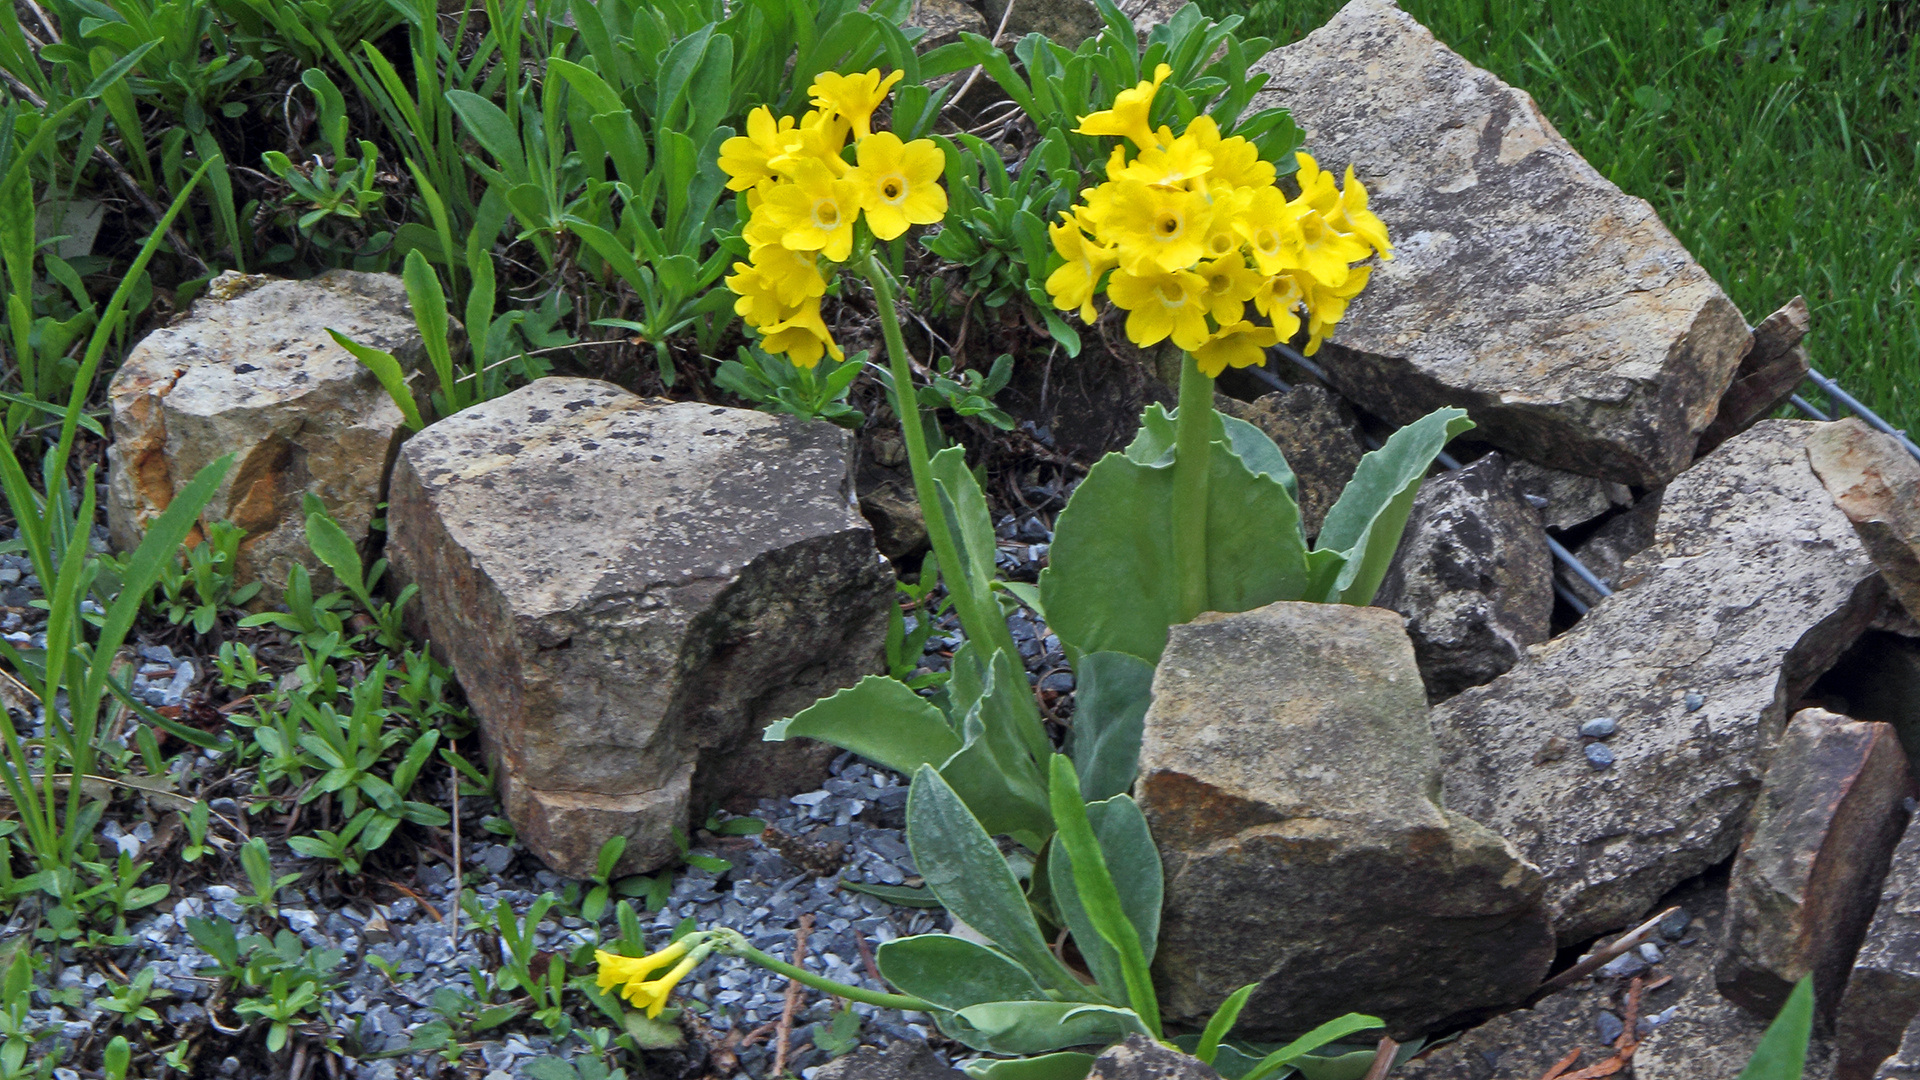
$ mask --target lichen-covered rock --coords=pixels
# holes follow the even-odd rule
[[[1534,648],[1511,672],[1436,706],[1432,721],[1445,758],[1445,805],[1502,832],[1543,873],[1559,937],[1567,945],[1631,923],[1668,889],[1732,854],[1790,704],[1869,627],[1889,603],[1885,587],[1857,536],[1806,461],[1812,423],[1769,420],[1736,437],[1675,480],[1665,492],[1654,545],[1626,563],[1622,588],[1560,637]],[[1583,724],[1610,718],[1617,732],[1602,741],[1581,736]]]
[[[1874,430],[1857,418],[1850,418],[1822,427],[1816,437],[1809,441],[1808,452],[1815,469],[1843,512],[1848,516],[1896,596],[1909,612],[1920,618],[1920,464],[1892,437]]]
[[[1835,1040],[1839,1053],[1837,1080],[1868,1080],[1885,1060],[1900,1052],[1903,1035],[1920,1019],[1920,829],[1910,825],[1895,850],[1873,918],[1853,965],[1838,1011]],[[1920,1075],[1920,1054],[1906,1054],[1909,1075]]]
[[[294,563],[304,565],[325,588],[332,575],[311,552],[304,530],[303,495],[315,494],[351,538],[363,540],[384,490],[387,469],[404,430],[401,412],[369,370],[328,336],[330,328],[359,343],[392,352],[407,368],[417,368],[423,349],[403,286],[397,277],[335,270],[305,282],[223,273],[181,322],[154,331],[137,344],[108,387],[113,441],[109,448],[108,516],[113,544],[124,551],[138,544],[147,526],[203,466],[231,452],[237,461],[202,514],[203,522],[229,519],[246,530],[235,575],[241,583],[260,579],[274,596]]]
[[[1396,240],[1396,258],[1378,266],[1326,346],[1323,362],[1336,387],[1363,408],[1405,424],[1441,405],[1466,407],[1479,426],[1474,436],[1544,465],[1640,486],[1663,484],[1687,465],[1751,339],[1743,316],[1641,200],[1624,194],[1578,155],[1541,114],[1530,96],[1461,59],[1389,0],[1353,0],[1317,31],[1254,64],[1273,79],[1253,105],[1288,107],[1324,168],[1353,167]]]
[[[1374,604],[1403,613],[1430,700],[1443,700],[1468,687],[1483,684],[1512,668],[1530,645],[1547,639],[1553,602],[1551,558],[1537,512],[1520,499],[1508,482],[1506,460],[1496,451],[1463,469],[1425,480],[1416,498],[1401,543]]]
[[[1350,405],[1317,385],[1302,383],[1285,392],[1269,393],[1249,403],[1218,396],[1216,402],[1224,412],[1255,425],[1273,439],[1296,476],[1302,530],[1309,539],[1316,536],[1327,512],[1337,501],[1365,452],[1359,423]]]
[[[1812,975],[1817,1010],[1824,1019],[1832,1019],[1854,957],[1872,917],[1891,856],[1909,817],[1903,802],[1916,792],[1904,753],[1890,724],[1863,723],[1813,707],[1795,714],[1772,758],[1732,870],[1726,935],[1715,970],[1720,993],[1764,1020],[1776,1015],[1799,979]]]
[[[434,424],[405,444],[392,483],[388,552],[398,579],[418,584],[427,633],[458,674],[499,770],[500,796],[521,840],[555,870],[575,878],[591,876],[601,844],[616,833],[628,839],[621,875],[655,868],[678,855],[671,831],[724,800],[799,792],[816,782],[834,750],[811,742],[762,743],[762,728],[877,669],[892,585],[851,498],[850,435],[830,425],[696,403],[649,402],[601,381],[550,377]]]
[[[822,1066],[812,1073],[814,1080],[963,1080],[964,1074],[944,1064],[924,1040],[900,1040],[894,1042],[883,1051],[867,1045]]]
[[[1350,1010],[1383,1017],[1397,1039],[1435,1029],[1454,1017],[1518,1001],[1539,984],[1554,953],[1537,874],[1496,834],[1439,804],[1439,759],[1426,719],[1425,690],[1399,615],[1379,608],[1282,602],[1235,615],[1207,615],[1174,629],[1155,676],[1136,791],[1166,867],[1165,901],[1155,966],[1163,1013],[1172,1022],[1202,1023],[1236,987],[1258,982],[1235,1030],[1253,1039],[1297,1033]]]

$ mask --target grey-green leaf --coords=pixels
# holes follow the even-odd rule
[[[952,788],[931,765],[921,765],[912,780],[907,809],[907,839],[917,867],[930,890],[952,914],[979,931],[1026,968],[1043,986],[1080,999],[1090,991],[1053,954],[1041,934],[1019,884],[996,845]]]
[[[1150,702],[1154,666],[1136,656],[1108,651],[1083,655],[1074,666],[1076,682],[1075,709],[1066,749],[1078,775],[1082,796],[1091,803],[1129,791],[1137,772],[1145,715]]]
[[[1797,984],[1779,1013],[1767,1029],[1738,1080],[1800,1080],[1803,1074],[1812,1025],[1814,1002],[1811,980],[1808,976]]]
[[[1463,409],[1441,408],[1395,432],[1382,447],[1365,455],[1335,505],[1329,511],[1316,541],[1316,551],[1338,552],[1345,560],[1333,581],[1316,583],[1316,594],[1304,598],[1364,605],[1370,603],[1384,577],[1400,539],[1421,480],[1450,438],[1475,426]]]
[[[898,772],[909,774],[923,764],[941,764],[961,749],[961,741],[935,707],[897,680],[881,676],[868,676],[855,685],[820,700],[797,715],[768,725],[762,737],[767,741],[782,741],[791,737],[806,737],[833,744]]]
[[[1009,1001],[980,1004],[956,1012],[941,1025],[951,1036],[973,1048],[1008,1055],[1040,1054],[1082,1046],[1103,1046],[1124,1040],[1128,1034],[1149,1034],[1138,1016],[1128,1009],[1072,1002]]]
[[[962,1071],[973,1080],[1084,1080],[1090,1072],[1095,1059],[1093,1055],[1069,1051],[1031,1057],[1008,1059],[976,1058],[962,1067]]]
[[[316,555],[334,572],[336,576],[357,598],[366,595],[360,553],[352,540],[341,527],[325,514],[309,514],[306,520],[306,530],[310,546]]]
[[[1155,953],[1164,888],[1163,867],[1143,814],[1131,798],[1124,795],[1087,805],[1088,818],[1119,894],[1122,909],[1138,935],[1145,960],[1150,963]],[[1119,955],[1105,940],[1082,903],[1069,856],[1063,844],[1057,842],[1049,846],[1048,878],[1054,891],[1056,905],[1068,925],[1088,967],[1102,987],[1117,988],[1124,994],[1124,975]]]
[[[1020,1000],[1048,1000],[1044,991],[1027,971],[1005,955],[969,940],[947,934],[924,934],[888,941],[876,950],[876,962],[884,978],[902,992],[953,1011],[985,1002]]]

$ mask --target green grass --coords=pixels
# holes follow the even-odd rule
[[[1800,292],[1814,312],[1808,346],[1814,365],[1900,427],[1920,429],[1920,83],[1920,51],[1913,48],[1920,12],[1907,0],[1874,3],[1792,0],[1402,0],[1403,7],[1466,58],[1531,93],[1554,124],[1591,163],[1624,190],[1647,201],[1753,322]],[[1337,0],[1258,0],[1243,31],[1291,43],[1320,25],[1341,5]],[[1245,7],[1230,0],[1199,0],[1216,17]]]

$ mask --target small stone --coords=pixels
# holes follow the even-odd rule
[[[1692,916],[1683,908],[1662,919],[1658,925],[1658,929],[1662,936],[1672,941],[1677,941],[1683,937],[1692,920]]]
[[[1649,966],[1645,959],[1635,952],[1629,952],[1621,955],[1600,968],[1596,974],[1606,978],[1627,978],[1643,973]]]
[[[1609,768],[1615,763],[1615,756],[1612,750],[1604,744],[1594,743],[1587,745],[1584,749],[1585,757],[1592,768],[1596,770],[1604,770]]]
[[[1624,1032],[1625,1026],[1620,1017],[1609,1011],[1600,1011],[1595,1018],[1595,1030],[1601,1042],[1611,1046]]]
[[[1659,947],[1649,941],[1640,945],[1638,950],[1641,956],[1651,965],[1663,963],[1664,956]]]
[[[1695,712],[1702,708],[1705,702],[1704,695],[1696,691],[1689,691],[1685,696],[1684,702],[1686,711],[1690,713]]]
[[[1580,734],[1585,737],[1597,739],[1608,739],[1618,731],[1618,723],[1616,719],[1611,717],[1600,717],[1588,720],[1581,725]]]

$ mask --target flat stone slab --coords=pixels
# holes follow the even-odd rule
[[[1850,417],[1823,428],[1808,447],[1813,466],[1843,511],[1852,521],[1894,593],[1909,612],[1920,618],[1920,464],[1892,437],[1875,430],[1858,418]]]
[[[1742,315],[1642,200],[1626,196],[1583,160],[1541,114],[1530,96],[1465,61],[1389,0],[1353,0],[1318,30],[1253,65],[1274,77],[1253,106],[1287,106],[1322,167],[1341,172],[1351,164],[1393,236],[1397,257],[1380,265],[1327,344],[1322,361],[1336,386],[1361,406],[1397,423],[1407,423],[1441,405],[1465,406],[1479,426],[1474,435],[1544,465],[1639,486],[1663,484],[1686,466],[1751,341]]]
[[[1161,853],[1167,879],[1155,970],[1163,1014],[1172,1022],[1201,1024],[1235,988],[1258,982],[1235,1029],[1246,1039],[1281,1038],[1351,1011],[1382,1017],[1396,1040],[1436,1029],[1460,1016],[1516,1003],[1541,982],[1554,951],[1537,875],[1501,836],[1437,803],[1440,759],[1426,720],[1425,690],[1399,615],[1380,608],[1283,602],[1233,615],[1207,614],[1174,629],[1156,672],[1135,791]]]
[[[819,743],[759,741],[765,723],[792,714],[878,668],[893,580],[852,500],[850,435],[831,425],[709,405],[646,400],[595,379],[546,378],[435,424],[405,443],[392,483],[388,553],[398,580],[418,584],[427,633],[456,670],[499,770],[502,801],[522,841],[560,874],[591,877],[600,844],[615,834],[629,838],[619,873],[643,872],[678,857],[671,831],[726,800],[806,791],[836,751]]]
[[[1812,975],[1817,1010],[1824,1020],[1832,1020],[1856,952],[1871,920],[1892,853],[1910,816],[1903,803],[1916,793],[1906,757],[1890,724],[1859,722],[1815,707],[1796,712],[1774,754],[1732,870],[1726,935],[1715,970],[1720,993],[1765,1020],[1777,1014],[1799,979]]]
[[[333,270],[305,282],[228,272],[215,279],[185,319],[142,338],[116,373],[107,392],[112,416],[107,509],[113,546],[124,551],[137,545],[147,526],[202,467],[231,452],[236,462],[201,516],[206,523],[229,518],[248,532],[238,556],[237,581],[264,581],[274,602],[291,566],[301,564],[316,578],[316,592],[331,587],[332,574],[311,552],[304,529],[303,495],[315,494],[351,538],[364,541],[403,429],[403,415],[370,371],[329,337],[327,329],[395,355],[407,369],[416,369],[424,352],[404,288],[398,276]]]
[[[1819,425],[1769,419],[1733,439],[1674,481],[1665,493],[1653,546],[1626,562],[1617,591],[1561,636],[1536,647],[1509,673],[1438,705],[1431,719],[1445,759],[1445,805],[1506,835],[1543,874],[1559,940],[1568,945],[1633,923],[1669,888],[1732,855],[1790,704],[1866,630],[1889,604],[1886,588],[1854,530],[1808,465],[1807,445]],[[1583,724],[1611,719],[1616,733],[1602,740],[1581,735]]]

